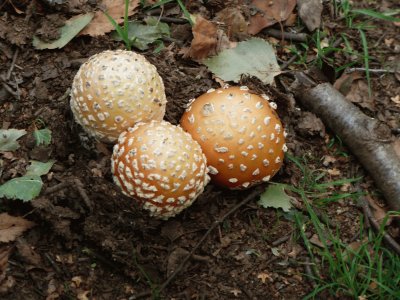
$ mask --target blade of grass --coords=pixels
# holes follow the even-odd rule
[[[368,16],[374,18],[392,22],[400,22],[400,18],[393,17],[385,13],[382,13],[367,9],[354,9],[350,11],[352,12]]]
[[[370,97],[372,93],[371,88],[371,84],[369,68],[369,59],[368,46],[366,36],[363,30],[361,29],[359,29],[359,31],[361,39],[364,55],[364,64],[366,75],[368,86],[368,91]]]

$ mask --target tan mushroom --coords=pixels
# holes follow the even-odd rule
[[[268,101],[268,96],[264,95],[259,96],[250,92],[247,87],[228,87],[215,90],[211,90],[192,101],[180,121],[182,128],[189,133],[201,146],[207,158],[211,179],[217,184],[231,188],[246,188],[259,183],[269,181],[280,169],[286,149],[284,132],[281,122],[274,109],[276,104]]]
[[[209,181],[209,177],[207,173],[207,162],[199,144],[191,138],[191,136],[180,128],[164,121],[153,121],[149,123],[139,123],[121,134],[114,148],[112,159],[112,171],[115,183],[120,186],[124,194],[133,197],[139,201],[143,208],[149,210],[151,215],[159,218],[166,219],[179,213],[193,203]]]
[[[102,52],[93,56],[81,66],[73,81],[70,105],[76,121],[81,125],[88,134],[104,142],[115,142],[121,132],[139,122],[146,122],[152,120],[162,120],[165,114],[166,98],[162,79],[157,72],[156,67],[148,62],[144,56],[130,51],[116,50]]]

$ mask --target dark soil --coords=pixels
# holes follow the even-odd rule
[[[60,50],[35,50],[30,43],[34,34],[50,40],[57,37],[56,28],[75,11],[39,4],[36,11],[32,4],[19,6],[20,14],[10,5],[0,5],[0,74],[5,76],[12,65],[12,60],[17,50],[14,68],[9,79],[4,81],[17,95],[13,95],[0,86],[0,125],[3,129],[12,128],[25,129],[30,132],[20,140],[21,148],[9,155],[0,154],[0,184],[12,178],[23,175],[29,160],[45,161],[55,159],[56,163],[46,178],[41,195],[30,203],[1,199],[0,209],[12,215],[24,216],[36,223],[35,227],[24,234],[15,246],[10,257],[7,275],[13,278],[13,283],[0,297],[4,299],[131,299],[165,281],[213,223],[252,191],[229,191],[211,184],[192,206],[176,217],[166,221],[153,220],[129,198],[123,195],[113,183],[110,171],[111,146],[95,143],[84,145],[79,137],[82,130],[74,121],[69,106],[69,90],[73,78],[82,62],[92,55],[107,49],[123,49],[123,44],[113,41],[108,35],[97,37],[77,37]],[[161,299],[298,299],[312,290],[312,285],[305,275],[304,263],[309,258],[297,234],[294,222],[280,210],[262,208],[254,199],[234,213],[212,232],[177,276],[161,293]],[[242,84],[271,95],[278,104],[278,111],[289,134],[287,144],[292,156],[306,158],[309,169],[327,172],[326,181],[355,177],[361,168],[352,155],[341,156],[346,150],[337,143],[330,147],[332,135],[315,116],[302,110],[289,95],[285,96],[281,85],[274,88],[263,85],[255,79],[243,79]],[[188,100],[198,96],[210,88],[220,86],[205,67],[181,56],[179,46],[168,45],[157,55],[152,50],[142,53],[156,66],[165,84],[168,101],[166,120],[177,124]],[[400,94],[399,80],[395,74],[372,74],[373,105],[368,108],[361,106],[368,114],[386,123],[398,137],[400,125],[400,107],[390,99]],[[399,27],[385,27],[384,22],[376,22],[376,28],[368,31],[372,61],[370,68],[383,68],[383,62],[399,62]],[[360,209],[352,199],[344,199],[322,207],[324,211],[338,228],[344,244],[356,240],[360,229]],[[288,159],[274,181],[297,185],[303,175],[293,162]],[[36,146],[32,134],[35,126],[44,126],[52,130],[52,142],[50,146]],[[171,25],[176,39],[189,36],[181,42],[187,46],[191,39],[190,27],[183,25]],[[360,184],[380,202],[382,202],[367,175]],[[188,9],[214,15],[217,6],[204,7],[198,4]],[[86,4],[79,9],[93,10],[95,6]],[[26,254],[18,244],[27,245],[30,253]],[[395,8],[395,1],[386,1],[386,6]],[[395,39],[389,47],[383,40]],[[282,53],[282,60],[290,59],[290,55]],[[347,61],[342,52],[337,59]],[[61,189],[53,191],[53,187],[61,184]],[[354,38],[354,47],[361,47]],[[290,67],[302,69],[301,64]],[[328,23],[329,14],[323,16]]]

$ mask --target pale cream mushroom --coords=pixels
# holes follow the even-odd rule
[[[250,92],[247,87],[224,87],[216,90],[212,89],[191,102],[182,117],[180,123],[183,129],[189,133],[201,146],[203,151],[207,158],[211,179],[219,185],[231,188],[246,188],[259,183],[269,181],[278,171],[282,164],[284,153],[287,149],[285,143],[285,134],[280,120],[275,111],[276,104],[268,101],[268,96],[264,95],[259,96]]]
[[[70,105],[76,121],[81,125],[88,134],[104,142],[115,142],[121,132],[139,122],[146,122],[152,120],[162,120],[165,114],[166,98],[163,81],[157,72],[156,67],[147,61],[145,57],[134,52],[121,50],[105,51],[92,56],[81,66],[73,81]]]
[[[174,216],[192,204],[195,199],[202,193],[209,180],[207,172],[207,162],[199,144],[191,138],[191,136],[180,128],[164,121],[153,121],[149,123],[139,123],[121,134],[114,148],[111,165],[113,177],[116,184],[121,187],[123,193],[138,200],[145,210],[149,210],[150,215],[164,219]]]

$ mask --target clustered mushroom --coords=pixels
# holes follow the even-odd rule
[[[209,173],[214,182],[222,186],[236,189],[247,188],[259,183],[269,181],[281,167],[284,153],[287,149],[285,143],[285,132],[275,111],[276,105],[265,95],[260,96],[253,93],[246,87],[227,87],[210,90],[196,99],[192,99],[180,122],[180,126],[176,126],[162,120],[165,114],[166,100],[163,82],[155,67],[146,60],[143,56],[130,51],[115,50],[102,52],[93,56],[81,66],[73,81],[70,105],[75,119],[87,133],[100,141],[115,143],[111,160],[113,179],[125,195],[135,198],[152,216],[163,219],[174,216],[192,204],[195,199],[201,194],[210,180]]]
[[[281,167],[284,153],[287,149],[285,143],[285,133],[281,123],[275,111],[276,104],[268,101],[269,97],[265,95],[258,95],[251,93],[247,87],[229,87],[212,89],[191,102],[182,117],[180,123],[183,129],[189,133],[201,146],[203,151],[207,158],[211,177],[214,182],[220,185],[231,188],[246,188],[259,183],[269,181]]]
[[[121,134],[114,148],[112,159],[112,171],[115,183],[120,186],[124,194],[136,198],[142,204],[143,208],[150,211],[150,215],[164,219],[174,216],[187,207],[191,205],[207,184],[209,180],[207,173],[207,162],[199,144],[187,133],[180,128],[164,121],[152,121],[148,123],[139,123]]]
[[[157,72],[156,67],[147,61],[145,57],[135,52],[120,50],[102,52],[93,56],[81,66],[73,81],[70,105],[76,121],[81,125],[88,134],[104,142],[115,142],[121,132],[139,122],[147,122],[151,120],[162,120],[165,114],[166,98],[162,79]]]

